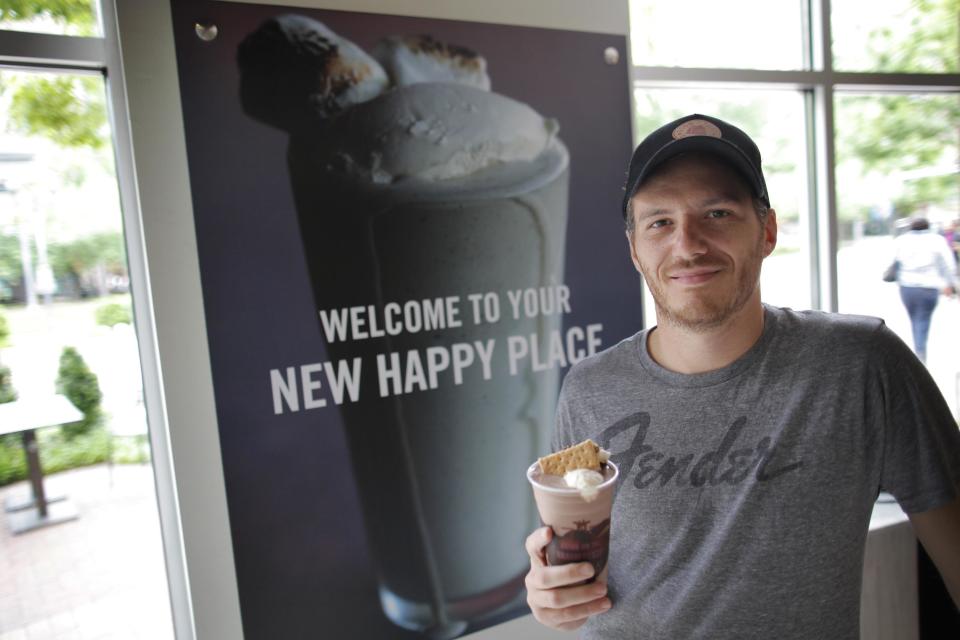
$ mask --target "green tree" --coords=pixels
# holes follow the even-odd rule
[[[49,245],[48,252],[50,263],[57,277],[70,279],[79,290],[83,289],[83,284],[91,273],[99,267],[110,273],[121,273],[126,271],[126,257],[121,232],[104,232],[77,239],[68,243]]]
[[[37,74],[5,75],[0,73],[0,92],[11,92],[11,102],[8,126],[15,130],[48,138],[61,146],[102,148],[106,145],[108,128],[102,79],[90,76],[46,76]],[[0,21],[9,22],[41,20],[45,19],[63,25],[68,33],[88,36],[93,34],[97,23],[92,0],[0,0]]]
[[[92,35],[96,24],[96,20],[91,0],[0,0],[0,21],[30,21],[38,19],[48,19],[65,26],[73,28],[77,35]]]
[[[867,48],[874,63],[874,70],[882,72],[938,72],[955,73],[960,71],[960,0],[912,0],[909,7],[903,15],[893,17],[896,27],[888,27],[876,30],[868,38]]]
[[[930,167],[948,160],[956,161],[960,120],[960,98],[950,94],[936,95],[883,94],[866,96],[845,96],[838,104],[837,151],[838,163],[854,158],[859,161],[865,173],[876,172],[884,176]],[[957,33],[960,22],[960,0],[915,0],[896,28],[879,29],[870,35],[867,45],[877,72],[910,72],[927,71],[956,72],[960,66],[960,38]],[[952,175],[932,176],[905,181],[902,197],[896,203],[899,216],[907,215],[922,204],[933,203],[944,206],[954,203],[960,191],[960,178]],[[946,150],[953,150],[954,158],[944,158]],[[847,210],[844,217],[856,217],[857,213]]]
[[[43,136],[64,147],[87,147],[98,149],[106,144],[107,122],[102,80],[96,77],[84,76],[58,75],[28,77],[20,82],[12,95],[9,116],[12,126],[23,133]]]
[[[102,395],[96,375],[91,371],[82,357],[74,347],[64,347],[60,359],[56,387],[57,391],[65,396],[82,412],[84,417],[79,423],[62,427],[66,436],[71,438],[88,432],[102,423],[103,415],[101,405]]]

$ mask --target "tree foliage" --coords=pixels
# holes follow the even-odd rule
[[[22,276],[22,265],[19,238],[14,235],[4,235],[0,234],[0,279],[11,286],[21,281]]]
[[[11,104],[8,118],[12,129],[33,135],[43,136],[64,147],[91,147],[97,150],[106,144],[108,127],[102,79],[92,76],[56,75],[49,76],[30,74],[3,77],[0,73],[0,92],[12,91]],[[0,0],[0,21],[13,22],[48,20],[68,27],[68,31],[78,35],[92,35],[97,24],[92,0]]]
[[[908,11],[903,15],[894,17],[897,27],[886,27],[872,32],[868,38],[867,49],[873,62],[873,70],[881,72],[930,72],[955,73],[960,70],[960,24],[957,17],[960,10],[960,0],[912,0]]]
[[[43,136],[64,147],[87,147],[98,149],[106,145],[107,119],[101,78],[89,76],[71,76],[61,75],[29,77],[20,82],[12,96],[9,117],[14,128],[28,134]]]
[[[72,291],[87,295],[93,272],[102,267],[105,272],[116,274],[126,272],[126,256],[122,234],[118,232],[101,232],[63,243],[53,243],[48,246],[48,259],[57,280],[69,280],[75,287],[66,289],[68,294]],[[0,235],[0,285],[4,284],[15,289],[22,284],[23,277],[20,244],[18,238],[12,235]]]
[[[103,232],[80,238],[68,243],[50,245],[48,251],[50,263],[56,274],[62,277],[71,276],[81,277],[85,272],[100,265],[110,271],[118,272],[126,270],[126,260],[123,242],[122,234],[118,232]]]
[[[954,94],[889,94],[845,95],[837,103],[837,162],[857,159],[865,173],[874,172],[892,177],[899,173],[925,169],[948,163],[956,164],[960,126],[960,97]],[[913,0],[910,11],[896,28],[884,28],[871,33],[867,45],[876,72],[956,72],[960,66],[960,0]],[[955,172],[905,180],[902,194],[896,203],[898,215],[903,216],[928,203],[945,205],[955,201],[960,191],[960,182]]]
[[[38,19],[48,19],[58,23],[75,27],[79,35],[90,35],[93,31],[96,23],[96,19],[93,9],[92,0],[0,0],[0,20],[7,21],[30,21]]]

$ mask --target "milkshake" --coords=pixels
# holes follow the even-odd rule
[[[245,40],[237,54],[242,74],[241,97],[247,114],[290,133],[287,161],[316,306],[319,310],[395,303],[563,284],[569,159],[555,123],[524,104],[492,92],[482,57],[461,47],[443,44],[427,36],[385,38],[369,56],[319,23],[300,16],[282,16],[267,22]],[[475,367],[465,369],[461,383],[380,398],[373,387],[359,402],[340,406],[371,550],[378,570],[383,611],[395,624],[436,637],[455,637],[471,624],[522,605],[526,557],[520,542],[538,519],[529,495],[517,491],[509,469],[523,469],[531,457],[548,445],[560,375],[555,369],[512,376],[503,357],[491,359],[489,380]],[[382,354],[424,352],[433,346],[494,341],[503,349],[507,336],[536,334],[545,353],[550,332],[560,328],[560,315],[512,318],[506,315],[498,322],[477,324],[467,317],[459,327],[351,341],[327,341],[329,360],[362,357],[367,368]]]
[[[585,582],[607,581],[611,510],[618,473],[617,465],[609,461],[609,453],[604,451],[591,441],[587,441],[534,463],[527,469],[527,478],[532,487],[542,523],[553,530],[553,536],[545,551],[548,565],[559,565],[577,562],[590,562],[594,568],[594,577]],[[571,452],[593,451],[593,461],[571,460]]]

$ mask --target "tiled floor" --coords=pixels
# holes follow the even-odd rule
[[[111,471],[105,464],[48,476],[44,484],[49,494],[66,493],[79,509],[79,519],[12,536],[5,512],[0,508],[0,640],[172,640],[173,635],[152,473],[150,465],[116,465]],[[10,495],[22,496],[30,492],[26,482],[0,488],[0,504]]]

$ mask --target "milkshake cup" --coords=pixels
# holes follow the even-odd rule
[[[603,482],[597,486],[595,496],[585,498],[580,489],[568,487],[561,476],[542,473],[538,462],[533,464],[527,469],[527,478],[532,487],[542,524],[551,527],[554,534],[546,549],[547,565],[559,565],[577,562],[590,562],[594,568],[594,577],[586,582],[597,580],[605,582],[607,578],[611,511],[619,468],[613,463],[608,461],[603,470]]]
[[[558,369],[511,373],[504,353],[507,336],[532,336],[540,353],[547,353],[549,333],[561,329],[561,314],[512,317],[505,304],[507,290],[554,287],[563,284],[569,166],[568,151],[556,135],[557,125],[522,104],[478,88],[444,81],[397,87],[310,124],[310,119],[291,107],[276,113],[300,113],[291,126],[287,159],[300,230],[316,307],[321,310],[360,306],[383,310],[387,304],[449,297],[496,291],[505,297],[500,321],[476,324],[464,305],[462,326],[436,331],[405,332],[357,341],[326,340],[329,361],[362,357],[367,380],[359,402],[339,405],[385,615],[396,624],[434,638],[448,638],[522,604],[527,560],[519,541],[537,524],[537,513],[529,494],[516,491],[509,469],[520,469],[549,443],[559,384]],[[501,354],[491,360],[489,378],[479,366],[465,368],[461,382],[380,397],[376,389],[376,357],[385,354],[406,354],[457,343],[488,343],[492,340]],[[276,124],[282,117],[258,117],[264,111],[246,98],[247,113]],[[322,31],[308,24],[311,38]]]

